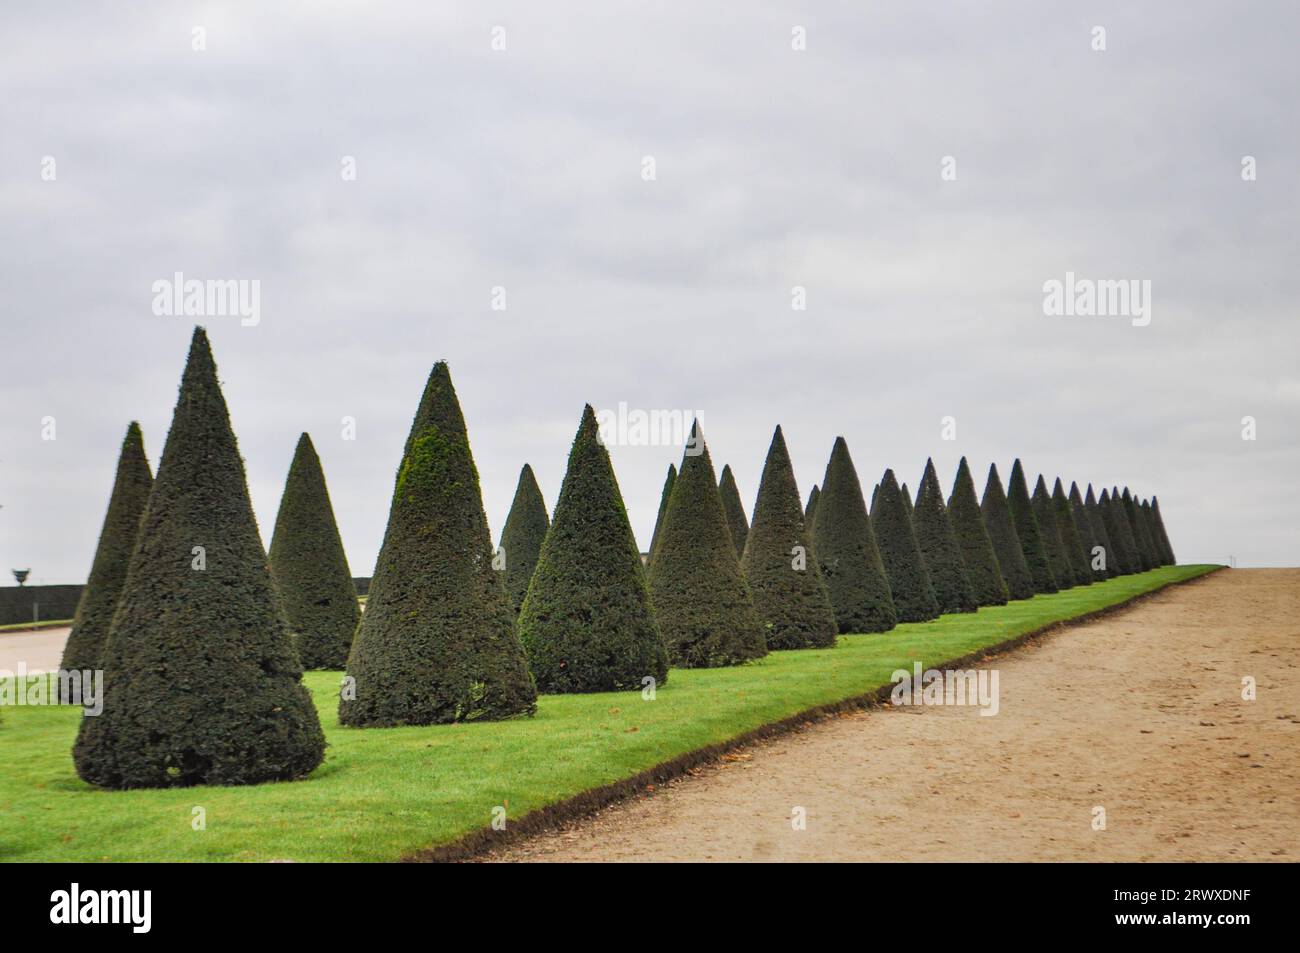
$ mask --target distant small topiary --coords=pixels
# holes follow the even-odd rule
[[[743,555],[747,536],[750,528],[748,524],[739,492],[730,465],[724,465],[719,483],[719,490],[730,533],[739,558]]]
[[[355,588],[333,512],[321,465],[308,433],[301,434],[287,478],[269,550],[269,563],[304,669],[344,669],[361,614]]]
[[[493,569],[493,552],[465,423],[446,363],[440,361],[433,366],[407,439],[396,477],[388,524],[369,591],[368,600],[346,669],[353,687],[340,695],[339,723],[355,727],[419,725],[502,718],[535,713],[536,689],[515,629],[515,616],[499,572]]]
[[[96,670],[125,581],[128,566],[153,480],[143,447],[143,441],[139,424],[133,421],[129,426],[121,446],[113,487],[87,583],[83,589],[76,610],[72,628],[65,645],[60,668],[69,671]]]
[[[950,522],[933,462],[928,459],[918,491],[916,504],[912,514],[912,522],[919,549],[927,569],[939,608],[942,613],[976,611],[977,603],[964,564],[961,550]]]
[[[1022,466],[1018,458],[1013,465],[1008,487],[1007,500],[1020,544],[1034,582],[1035,593],[1053,593],[1058,591],[1058,585],[1051,568],[1049,556],[1034,512]]]
[[[1059,590],[1063,591],[1072,588],[1075,583],[1073,569],[1066,552],[1062,534],[1057,521],[1055,506],[1044,479],[1040,473],[1031,500],[1031,504],[1053,575]]]
[[[837,632],[835,615],[816,560],[811,553],[811,536],[805,526],[792,467],[781,429],[778,425],[768,451],[741,566],[745,574],[769,650],[827,647],[834,645]]]
[[[717,667],[742,663],[765,655],[768,649],[728,528],[709,453],[696,421],[676,479],[650,563],[650,597],[673,664],[684,667]]]
[[[1072,482],[1068,499],[1089,578],[1093,581],[1100,581],[1109,577],[1109,570],[1092,568],[1096,561],[1095,549],[1100,546],[1104,549],[1104,545],[1097,535],[1092,518],[1087,509],[1076,482]]]
[[[897,618],[889,583],[863,496],[861,485],[844,438],[837,437],[826,469],[821,491],[816,497],[812,530],[813,550],[830,597],[840,633],[884,632],[895,627]]]
[[[194,333],[174,415],[100,664],[105,673],[100,714],[84,716],[72,754],[79,777],[92,784],[121,789],[179,786],[249,784],[297,779],[311,772],[324,758],[325,739],[312,699],[301,681],[301,669],[253,515],[243,467],[205,331],[199,327]]]
[[[573,444],[552,525],[545,539],[519,618],[519,633],[539,690],[548,693],[592,692],[642,689],[647,684],[664,684],[668,671],[666,647],[651,608],[644,570],[609,456],[600,439],[595,413],[588,404]]]
[[[875,515],[872,521],[900,623],[925,621],[939,617],[940,609],[899,487],[892,470],[887,469],[880,484]]]
[[[805,507],[804,514],[805,525],[811,528],[815,514],[816,507],[820,492],[818,485],[814,484],[811,490]]]
[[[1117,498],[1113,498],[1108,490],[1104,489],[1096,503],[1104,521],[1106,533],[1113,547],[1114,567],[1122,576],[1140,571],[1140,563],[1135,550],[1135,543],[1121,504]]]
[[[952,492],[948,501],[947,514],[962,555],[963,563],[977,605],[1002,605],[1007,603],[1009,595],[980,507],[966,457],[961,457]]]
[[[1088,585],[1093,581],[1079,531],[1075,523],[1070,501],[1064,490],[1062,482],[1058,476],[1055,481],[1051,495],[1051,501],[1059,532],[1071,573],[1073,577],[1074,585]]]
[[[1110,521],[1094,493],[1093,487],[1089,484],[1086,491],[1085,504],[1096,541],[1104,550],[1106,570],[1108,577],[1116,577],[1124,574],[1117,548],[1111,539],[1107,524]]]
[[[1144,571],[1158,567],[1160,563],[1150,534],[1142,520],[1140,511],[1136,500],[1130,493],[1129,489],[1125,486],[1121,496],[1121,501],[1133,533],[1140,561]]]
[[[1176,558],[1161,514],[1157,497],[1153,495],[1151,502],[1151,512],[1153,523],[1153,529],[1161,544],[1166,565],[1176,565]]]
[[[520,473],[515,494],[501,535],[500,552],[504,560],[504,581],[507,593],[515,612],[519,612],[528,589],[549,525],[549,520],[542,495],[530,465],[524,464]]]
[[[1011,600],[1026,599],[1035,595],[1035,584],[1016,531],[1014,521],[996,466],[991,464],[981,505],[981,511]]]
[[[1143,535],[1149,544],[1152,556],[1153,567],[1158,567],[1166,565],[1161,545],[1153,528],[1151,511],[1149,501],[1144,500],[1140,501],[1135,500],[1135,513]]]
[[[646,553],[652,557],[656,543],[662,528],[663,519],[666,512],[677,475],[676,465],[670,463],[661,493],[661,498],[649,547]]]

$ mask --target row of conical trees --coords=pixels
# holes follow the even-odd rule
[[[197,328],[156,480],[149,473],[138,425],[128,430],[100,543],[66,651],[64,667],[105,669],[104,713],[84,720],[73,752],[79,774],[90,782],[113,787],[254,782],[302,776],[323,758],[323,734],[300,677],[303,668],[346,668],[338,706],[341,724],[364,727],[441,723],[532,714],[538,694],[633,689],[665,682],[669,668],[736,665],[775,650],[832,646],[839,632],[868,632],[1173,562],[1157,504],[1103,491],[1100,501],[1039,482],[1031,498],[1018,461],[1006,497],[994,468],[980,505],[964,459],[947,503],[928,463],[915,501],[887,470],[868,507],[845,441],[837,439],[823,480],[803,508],[782,431],[774,431],[750,521],[729,466],[718,480],[698,423],[679,467],[669,468],[646,563],[640,554],[592,407],[583,412],[552,519],[529,466],[524,466],[498,551],[493,551],[466,427],[446,363],[434,365],[404,447],[365,613],[360,613],[318,457],[305,433],[294,454],[268,557],[260,543],[237,447],[206,335]]]

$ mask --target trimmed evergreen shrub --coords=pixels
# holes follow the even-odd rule
[[[769,448],[753,513],[754,517],[741,563],[769,650],[834,646],[837,632],[836,618],[816,560],[812,553],[811,536],[804,524],[798,491],[782,430],[778,425]]]
[[[667,510],[672,491],[677,475],[677,470],[675,464],[669,464],[667,473],[661,493],[661,499],[649,547],[647,554],[652,557],[662,526],[664,516]]]
[[[1034,512],[1022,466],[1018,458],[1013,464],[1008,488],[1007,501],[1024,556],[1034,582],[1035,593],[1053,593],[1058,591],[1058,585],[1052,570],[1046,546]]]
[[[1153,495],[1151,502],[1151,511],[1153,522],[1153,528],[1161,544],[1163,551],[1163,555],[1167,565],[1176,565],[1176,558],[1160,512],[1158,498]]]
[[[354,692],[341,694],[339,716],[342,725],[361,727],[432,724],[507,717],[535,712],[536,689],[515,629],[515,619],[500,573],[492,568],[493,553],[476,470],[461,409],[445,361],[433,367],[412,424],[395,481],[388,524],[365,608],[346,669],[354,681]]]
[[[1109,520],[1104,511],[1099,500],[1094,495],[1093,487],[1089,484],[1086,492],[1085,507],[1090,518],[1095,539],[1104,549],[1108,577],[1116,577],[1124,574],[1117,548],[1111,539],[1108,527]]]
[[[839,631],[843,633],[885,632],[896,625],[897,618],[889,583],[863,496],[860,481],[843,437],[837,437],[825,472],[821,492],[816,496],[812,529],[813,551],[829,593]]]
[[[919,487],[916,504],[911,518],[919,549],[928,572],[939,608],[942,613],[976,611],[977,603],[964,564],[962,554],[948,516],[932,460],[928,459]]]
[[[325,740],[314,705],[301,680],[301,669],[251,509],[244,471],[205,331],[199,327],[194,333],[174,415],[103,654],[103,711],[83,718],[73,753],[77,774],[88,783],[114,788],[129,788],[254,783],[303,777],[323,761]]]
[[[268,560],[303,668],[308,669],[343,669],[361,616],[356,593],[333,512],[321,465],[309,435],[303,432],[296,447],[275,524]]]
[[[1135,501],[1135,513],[1144,538],[1148,543],[1152,556],[1153,566],[1157,567],[1166,565],[1161,545],[1153,528],[1149,501]]]
[[[1057,477],[1052,490],[1051,499],[1058,528],[1075,585],[1089,585],[1093,581],[1088,559],[1084,549],[1079,529],[1076,524],[1070,501],[1065,492],[1061,479]]]
[[[815,514],[816,507],[820,492],[818,485],[814,484],[810,492],[804,511],[804,517],[805,525],[811,529]]]
[[[1118,488],[1112,486],[1110,495],[1111,504],[1117,512],[1117,521],[1121,529],[1121,534],[1125,536],[1125,545],[1127,545],[1134,572],[1142,572],[1150,568],[1148,561],[1137,539],[1136,530],[1133,520]]]
[[[1085,561],[1084,565],[1088,580],[1097,581],[1103,580],[1109,576],[1108,570],[1095,570],[1092,567],[1094,559],[1093,549],[1098,546],[1106,548],[1095,532],[1093,520],[1086,507],[1076,482],[1072,482],[1068,500],[1081,550]]]
[[[910,520],[914,514],[914,507],[911,494],[906,483],[903,483],[900,488],[900,492],[904,507]]]
[[[747,536],[750,529],[730,465],[724,465],[719,484],[719,490],[730,533],[739,558],[743,555]]]
[[[689,446],[702,448],[700,453],[684,455],[650,564],[650,597],[673,664],[684,667],[716,667],[738,664],[767,654],[763,632],[728,529],[710,457],[696,421]]]
[[[546,536],[519,618],[519,634],[539,690],[548,693],[594,692],[641,689],[646,676],[662,686],[667,677],[667,650],[651,609],[644,569],[607,450],[601,442],[594,410],[587,404],[573,444],[555,512],[555,518]]]
[[[1059,590],[1063,591],[1073,587],[1075,583],[1073,570],[1067,554],[1056,516],[1054,503],[1043,478],[1040,473],[1031,500],[1031,504],[1053,575]]]
[[[977,605],[1002,605],[1007,603],[1009,595],[980,507],[966,458],[962,456],[948,504],[947,514],[962,555],[963,564]]]
[[[121,445],[114,483],[88,579],[76,607],[72,628],[64,648],[60,667],[65,670],[96,670],[125,581],[128,566],[153,480],[144,451],[139,423],[132,421]]]
[[[1108,490],[1103,489],[1097,505],[1104,521],[1106,533],[1113,546],[1114,565],[1120,574],[1126,575],[1141,571],[1130,528],[1119,501],[1111,496]]]
[[[1035,594],[1034,579],[1024,555],[1007,499],[995,463],[990,468],[981,507],[986,526],[1010,599],[1027,599]]]
[[[519,612],[528,589],[549,525],[549,520],[542,495],[530,465],[524,464],[520,473],[515,494],[501,535],[500,550],[505,562],[504,581],[507,593],[516,614]]]
[[[1139,559],[1144,571],[1157,567],[1159,562],[1153,543],[1141,520],[1136,501],[1126,486],[1121,494],[1121,502],[1133,534]]]
[[[939,617],[940,610],[903,498],[892,469],[887,469],[880,484],[875,515],[872,522],[890,587],[899,622],[925,621]]]

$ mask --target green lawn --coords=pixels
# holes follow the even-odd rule
[[[493,808],[502,804],[511,818],[601,785],[619,781],[662,762],[806,710],[870,692],[916,659],[933,667],[1048,624],[1093,611],[1218,567],[1182,565],[922,624],[903,624],[887,634],[843,636],[835,649],[776,653],[757,663],[723,670],[675,670],[652,702],[635,693],[544,697],[535,718],[506,722],[396,729],[341,729],[335,716],[339,672],[307,674],[330,743],[325,763],[304,781],[245,788],[200,788],[114,792],[95,789],[76,778],[69,753],[81,714],[71,707],[21,707],[0,709],[0,859],[12,861],[103,860],[392,860],[422,848],[442,844],[490,823]],[[190,822],[195,805],[206,809],[207,830],[193,831]]]
[[[0,634],[12,632],[21,632],[71,626],[73,620],[45,620],[34,623],[21,623],[0,625]]]

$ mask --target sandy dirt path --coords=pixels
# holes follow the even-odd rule
[[[21,661],[29,673],[57,670],[62,657],[63,649],[71,628],[63,627],[38,630],[0,633],[0,671],[16,672]]]
[[[535,837],[486,858],[507,861],[649,861],[694,860],[831,861],[1300,860],[1300,570],[1234,570],[1161,593],[1128,611],[1054,634],[985,663],[1000,672],[1000,714],[980,717],[976,708],[885,708],[841,717],[728,756],[723,762],[559,831]],[[1257,700],[1242,700],[1242,677],[1256,679]],[[1095,807],[1105,809],[1105,830],[1093,830]],[[806,829],[795,830],[795,809],[806,812]]]

